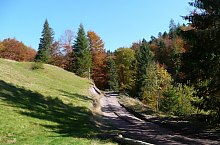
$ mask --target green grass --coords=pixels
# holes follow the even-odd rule
[[[157,115],[157,112],[156,112],[148,106],[136,98],[132,98],[127,96],[121,95],[120,94],[119,101],[119,102],[125,106],[126,107],[139,113],[147,115]]]
[[[81,78],[75,75],[54,66],[44,65],[44,69],[32,70],[31,67],[31,63],[22,62],[23,63],[2,59],[0,59],[0,144],[41,144],[57,144],[61,145],[72,144],[81,145],[88,144],[113,144],[109,141],[103,140],[98,138],[100,131],[95,125],[92,120],[92,114],[91,110],[93,98],[89,97],[88,89],[90,86],[89,80]]]

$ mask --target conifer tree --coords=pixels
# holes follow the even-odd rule
[[[194,7],[194,11],[184,18],[191,22],[191,29],[183,32],[183,34],[189,46],[189,50],[184,54],[182,59],[184,64],[182,67],[183,72],[185,72],[185,81],[189,81],[195,87],[197,91],[197,95],[202,98],[202,102],[198,104],[200,108],[211,111],[217,113],[216,117],[217,115],[220,119],[220,57],[220,16],[219,18],[220,10],[220,1],[218,0],[213,1],[209,0],[195,0],[191,2],[190,1],[190,5]]]
[[[108,81],[109,89],[112,91],[118,91],[118,76],[116,66],[114,59],[110,57],[108,61],[107,68],[108,66],[108,74],[107,72],[108,76]]]
[[[149,45],[146,41],[147,40],[143,39],[142,43],[136,55],[137,65],[137,72],[136,89],[136,94],[138,98],[143,99],[143,96],[145,92],[150,86],[149,87],[150,81],[150,77],[147,72],[151,70],[149,69],[154,61],[153,60],[153,54],[150,50],[150,46]]]
[[[49,24],[47,19],[46,19],[44,24],[42,34],[40,40],[39,46],[37,54],[35,58],[35,61],[39,62],[48,63],[51,52],[52,42],[53,44],[54,36],[53,38],[54,33],[52,29],[53,28],[50,28]]]
[[[91,53],[89,49],[89,45],[88,40],[85,33],[84,28],[82,24],[80,24],[80,26],[78,30],[77,37],[74,44],[73,49],[74,47],[74,55],[75,59],[74,64],[74,72],[78,75],[82,77],[90,77],[90,70],[92,62],[92,60]]]

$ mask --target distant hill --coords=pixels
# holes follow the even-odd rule
[[[90,86],[90,81],[86,79],[77,76],[60,68],[45,64],[44,65],[44,69],[31,70],[32,63],[24,62],[18,62],[4,59],[0,59],[0,144],[60,144],[104,144],[105,142],[94,138],[99,132],[91,120],[92,114],[90,108],[92,104],[92,99],[89,95],[88,90]]]

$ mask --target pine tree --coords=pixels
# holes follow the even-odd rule
[[[149,76],[150,72],[150,68],[154,62],[153,59],[153,54],[150,50],[150,46],[149,45],[146,41],[147,40],[143,39],[142,43],[136,55],[137,65],[137,72],[136,89],[136,95],[139,99],[143,99],[145,91],[150,87],[150,80]],[[149,74],[148,72],[149,70]]]
[[[113,60],[114,59],[110,57],[108,61],[107,68],[108,66],[108,74],[107,72],[108,76],[108,80],[109,78],[108,82],[109,88],[111,91],[118,91],[118,77],[115,61]]]
[[[52,29],[53,28],[50,28],[49,24],[47,20],[48,19],[46,19],[44,24],[42,34],[40,40],[39,46],[37,54],[35,58],[35,61],[39,62],[48,63],[50,57],[52,44],[54,39],[53,34],[54,36],[54,33]]]
[[[92,62],[91,55],[91,53],[89,49],[89,45],[88,40],[85,33],[84,28],[82,24],[80,24],[80,26],[78,30],[77,37],[74,44],[73,49],[74,47],[74,55],[75,59],[74,64],[74,72],[78,75],[82,77],[90,77],[90,70]]]
[[[169,35],[170,39],[174,39],[176,36],[176,31],[177,33],[176,29],[177,31],[177,27],[173,19],[170,20],[169,29]]]

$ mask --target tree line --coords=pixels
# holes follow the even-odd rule
[[[115,78],[110,80],[113,87],[109,87],[134,97],[138,98],[147,104],[152,108],[170,114],[182,116],[186,116],[194,114],[208,114],[209,118],[207,120],[218,123],[220,118],[220,31],[220,1],[196,0],[188,3],[194,8],[192,12],[182,18],[190,22],[186,25],[175,24],[173,20],[170,21],[169,32],[159,33],[157,37],[152,36],[150,41],[143,40],[134,44],[129,48],[119,48],[112,54],[114,62],[111,62],[115,68],[111,67],[117,71],[117,75],[113,74],[112,77]]]
[[[194,9],[194,10],[182,18],[190,22],[186,25],[177,24],[172,20],[170,21],[169,32],[159,33],[157,37],[152,36],[149,41],[143,40],[138,42],[134,42],[130,47],[117,48],[114,52],[106,51],[103,40],[93,31],[85,32],[83,25],[80,24],[76,37],[71,30],[66,30],[58,41],[54,41],[54,33],[47,20],[45,21],[37,53],[34,57],[35,62],[47,63],[61,67],[69,71],[73,72],[82,77],[91,78],[98,87],[103,90],[107,90],[116,91],[139,99],[146,104],[157,111],[161,111],[170,114],[184,116],[201,113],[209,114],[214,121],[219,120],[220,116],[220,56],[220,19],[219,15],[220,11],[220,1],[196,0],[189,3]],[[1,57],[6,44],[2,45],[5,40],[0,43],[0,53]],[[29,61],[33,60],[33,56],[32,59],[26,59]]]
[[[20,42],[14,38],[8,38],[1,41],[0,42],[0,57],[2,58],[9,59],[17,61],[34,61],[35,55],[36,55],[36,51],[32,48],[27,46],[21,42]]]

